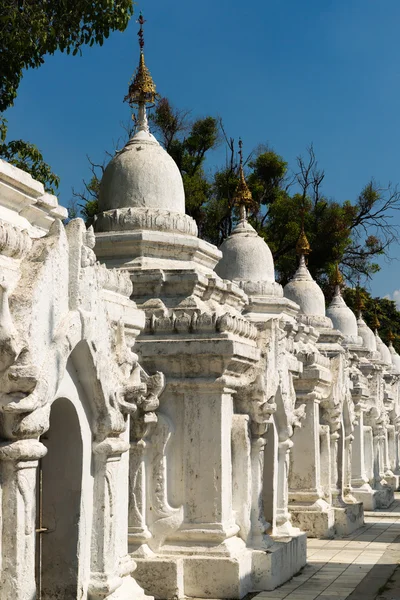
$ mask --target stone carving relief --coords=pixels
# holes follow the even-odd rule
[[[136,207],[134,208],[121,208],[103,212],[96,216],[96,232],[129,231],[142,230],[161,231],[188,235],[197,236],[197,224],[192,218],[187,215],[159,209],[153,209]]]

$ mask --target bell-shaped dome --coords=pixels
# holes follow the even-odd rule
[[[303,254],[300,258],[300,264],[293,278],[288,282],[284,288],[284,296],[298,304],[302,314],[317,317],[325,317],[325,298],[321,289],[313,279],[306,265]]]
[[[354,343],[358,343],[361,341],[358,335],[357,320],[355,315],[346,304],[341,294],[339,285],[338,287],[337,285],[334,296],[330,305],[326,311],[326,315],[331,319],[334,328],[339,330],[345,337],[347,341]]]
[[[360,315],[357,320],[358,334],[362,339],[364,348],[374,353],[377,349],[376,339],[374,334],[372,330],[368,326]]]
[[[391,341],[389,344],[389,350],[391,355],[392,363],[393,367],[396,372],[400,373],[400,355],[398,354],[393,346],[392,342]]]
[[[392,356],[388,347],[384,343],[381,339],[377,331],[376,330],[375,336],[376,340],[376,344],[378,352],[380,353],[381,359],[384,363],[388,365],[392,365]]]
[[[216,272],[221,278],[233,281],[264,281],[272,283],[275,282],[274,266],[272,254],[268,246],[251,225],[245,220],[241,220],[230,236],[220,246],[223,256],[216,268]]]
[[[122,208],[137,208],[160,209],[177,213],[185,214],[185,196],[181,174],[176,164],[169,154],[163,149],[154,137],[147,131],[141,130],[128,141],[123,149],[116,154],[107,166],[102,179],[99,192],[99,212]]]

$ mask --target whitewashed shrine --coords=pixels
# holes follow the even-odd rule
[[[249,592],[275,589],[305,566],[307,537],[330,537],[349,534],[362,525],[364,510],[388,507],[399,484],[399,400],[400,356],[365,324],[360,303],[357,318],[343,302],[338,272],[334,300],[326,310],[324,295],[307,270],[306,258],[309,248],[304,232],[298,242],[299,268],[284,290],[275,280],[272,253],[247,220],[245,208],[251,197],[241,168],[236,200],[240,206],[240,222],[219,249],[198,238],[196,224],[185,212],[185,196],[179,169],[149,131],[145,105],[154,101],[155,88],[144,61],[142,47],[139,67],[129,92],[129,100],[139,106],[138,131],[109,164],[102,180],[96,228],[87,230],[80,218],[63,225],[67,212],[26,173],[0,160],[0,600],[133,600],[146,598],[241,598]]]

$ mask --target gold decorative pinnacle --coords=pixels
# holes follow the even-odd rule
[[[365,309],[365,301],[361,290],[360,285],[357,285],[356,289],[355,306],[359,316],[361,316],[362,311]]]
[[[390,344],[393,344],[394,340],[395,342],[396,337],[393,333],[392,330],[389,330],[388,336],[388,340]]]
[[[132,83],[130,84],[127,96],[125,96],[124,101],[127,101],[130,105],[153,104],[158,96],[156,92],[156,87],[149,70],[145,64],[144,53],[144,43],[143,24],[146,22],[141,12],[138,21],[140,28],[138,34],[139,38],[140,54],[139,65],[134,75]]]
[[[311,252],[311,248],[308,240],[305,233],[304,228],[304,224],[302,224],[300,235],[297,242],[296,247],[296,253],[300,256],[306,256]]]
[[[344,278],[339,268],[339,264],[340,263],[336,262],[335,269],[331,279],[331,284],[335,287],[337,287],[342,288],[344,284]]]
[[[296,252],[298,256],[302,256],[306,257],[311,251],[311,247],[309,242],[305,233],[304,223],[305,211],[304,205],[301,209],[301,229],[299,237],[296,244]]]
[[[251,206],[253,202],[251,191],[248,187],[245,177],[243,169],[243,157],[242,146],[243,144],[241,139],[239,139],[239,155],[240,159],[239,172],[239,182],[236,189],[233,201],[234,205],[239,206],[240,216],[240,220],[246,220],[246,208]]]
[[[376,310],[375,309],[374,318],[373,316],[372,326],[374,330],[378,330],[380,327],[380,322],[378,318]]]

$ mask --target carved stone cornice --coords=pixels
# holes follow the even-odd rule
[[[198,235],[197,225],[193,218],[187,215],[159,209],[143,208],[133,207],[135,208],[122,208],[106,211],[97,215],[95,226],[96,232],[105,232],[143,230],[161,231],[194,236]]]
[[[225,333],[229,333],[252,340],[256,340],[258,335],[258,329],[247,320],[237,315],[226,313],[220,316],[215,313],[206,313],[189,315],[184,313],[178,315],[174,313],[170,316],[164,317],[157,317],[153,315],[146,320],[146,324],[145,333],[160,334],[198,334]]]

